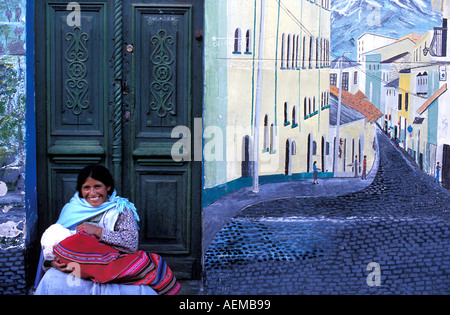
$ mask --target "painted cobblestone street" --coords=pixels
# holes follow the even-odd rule
[[[377,174],[372,184],[361,191],[337,197],[290,198],[262,202],[248,207],[234,216],[215,237],[205,254],[205,271],[204,294],[450,294],[449,226],[450,194],[417,168],[383,135],[379,135],[380,163]],[[370,274],[374,270],[367,265],[373,262],[379,264],[381,274],[379,286],[369,286],[374,278]]]

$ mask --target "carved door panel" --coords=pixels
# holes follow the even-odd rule
[[[141,218],[140,244],[143,249],[164,254],[169,263],[188,273],[197,268],[199,261],[192,251],[200,244],[196,230],[201,229],[201,222],[198,211],[192,207],[197,203],[192,200],[200,189],[199,182],[192,186],[200,173],[191,162],[174,162],[171,156],[172,145],[180,139],[171,139],[172,128],[180,125],[191,127],[194,103],[197,99],[193,94],[193,74],[201,74],[201,66],[192,56],[196,54],[194,46],[199,49],[198,43],[194,38],[193,22],[197,9],[193,3],[180,5],[173,1],[167,1],[162,4],[155,4],[155,1],[143,1],[136,3],[131,0],[125,0],[124,5],[124,29],[126,50],[124,59],[125,63],[124,79],[130,90],[124,97],[124,103],[130,112],[130,119],[124,122],[124,138],[131,140],[124,143],[124,163],[130,166],[123,178],[131,184],[124,188],[127,195],[133,196]],[[204,19],[200,14],[195,20]]]
[[[36,48],[36,109],[38,184],[37,190],[38,196],[40,231],[56,221],[63,206],[75,192],[77,172],[87,164],[99,163],[108,164],[110,159],[107,153],[110,149],[108,125],[109,113],[109,70],[108,59],[109,49],[107,37],[108,29],[107,19],[108,15],[108,2],[82,3],[82,12],[79,25],[68,25],[67,18],[71,11],[67,11],[67,2],[48,1],[35,1],[36,24],[35,40]]]
[[[179,278],[198,278],[200,271],[201,243],[201,165],[189,162],[174,162],[171,156],[172,145],[179,139],[171,139],[171,131],[176,126],[182,125],[190,127],[194,117],[201,117],[202,77],[202,44],[194,39],[195,30],[202,30],[203,1],[188,1],[181,5],[172,0],[162,1],[138,1],[127,0],[79,1],[80,23],[73,25],[66,18],[75,11],[68,10],[66,1],[45,1],[35,1],[36,31],[36,98],[39,228],[40,233],[49,225],[56,221],[63,206],[74,193],[78,171],[87,164],[100,163],[108,167],[113,173],[119,193],[135,202],[140,216],[140,248],[162,254],[173,268]]]

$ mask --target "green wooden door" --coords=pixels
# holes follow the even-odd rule
[[[109,167],[116,179],[118,192],[135,203],[140,215],[140,248],[162,254],[173,268],[179,278],[198,278],[200,274],[201,248],[201,164],[191,162],[174,162],[171,156],[171,147],[178,139],[171,139],[172,128],[181,125],[192,127],[193,117],[202,117],[202,39],[194,36],[203,28],[203,2],[198,0],[184,1],[182,5],[173,0],[159,1],[108,0],[100,1],[78,1],[79,7],[67,7],[68,1],[35,1],[36,39],[36,113],[37,123],[39,232],[56,221],[63,206],[73,196],[78,171],[87,164],[100,163]]]

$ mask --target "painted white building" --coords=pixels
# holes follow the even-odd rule
[[[441,167],[440,180],[447,189],[450,189],[450,92],[448,88],[450,84],[450,40],[448,28],[448,21],[450,18],[450,0],[432,0],[434,10],[442,12],[443,16],[442,26],[434,27],[433,32],[433,38],[429,47],[430,61],[435,64],[437,75],[433,77],[440,82],[434,82],[434,88],[431,92],[428,99],[419,110],[418,113],[428,111],[428,139],[435,140],[436,150],[436,165],[438,161]],[[433,176],[435,173],[435,165],[432,166]]]
[[[384,120],[381,122],[383,128],[392,139],[398,138],[398,131],[399,133],[398,124],[398,105],[399,83],[399,78],[397,77],[384,86],[385,92],[384,100],[385,104]]]
[[[364,54],[368,52],[395,42],[398,39],[394,38],[370,33],[365,33],[358,38],[357,51],[357,61],[360,63],[364,62]]]
[[[343,71],[342,72],[343,90],[347,91],[355,95],[360,89],[360,84],[361,78],[365,75],[362,71],[362,65],[344,56],[343,58],[338,58],[332,61],[330,67],[330,85],[338,87],[341,86],[340,81],[340,68],[342,67]]]

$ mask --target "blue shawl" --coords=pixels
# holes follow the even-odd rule
[[[114,209],[117,214],[121,214],[124,210],[126,208],[132,211],[137,222],[140,220],[135,207],[128,199],[117,196],[117,192],[114,190],[113,194],[108,198],[110,199],[97,207],[94,207],[89,204],[86,199],[80,198],[77,191],[74,196],[63,208],[57,223],[68,229],[74,229],[79,224],[106,211]]]

